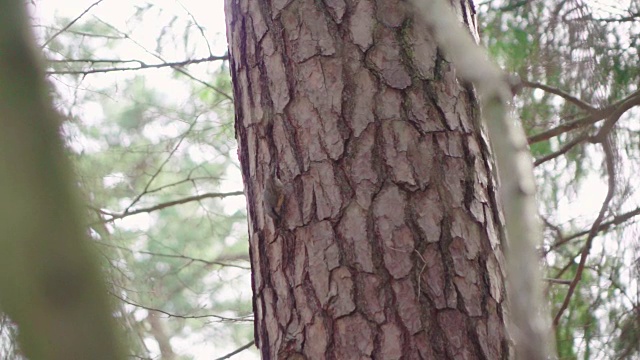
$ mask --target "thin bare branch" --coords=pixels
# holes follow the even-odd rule
[[[224,360],[228,359],[237,354],[251,347],[255,344],[255,340],[252,341],[233,351],[221,357],[214,359],[215,360]]]
[[[576,146],[582,143],[588,139],[588,130],[585,130],[584,132],[576,137],[566,144],[560,149],[557,151],[544,156],[534,161],[534,166],[538,166],[546,162],[556,158],[566,153]]]
[[[199,315],[181,315],[170,313],[166,311],[136,303],[128,299],[122,297],[112,292],[108,293],[123,302],[130,305],[147,310],[152,311],[156,311],[170,317],[189,319],[212,318],[218,319],[219,321],[230,322],[247,322],[254,321],[251,319],[251,315],[247,315],[236,318],[231,318],[213,314]]]
[[[166,189],[172,187],[180,185],[185,183],[190,182],[194,183],[196,179],[197,180],[204,179],[208,180],[213,178],[211,177],[189,177],[184,179],[170,183],[165,184],[152,189],[148,189],[146,192],[146,195],[152,194]]]
[[[598,229],[602,223],[606,214],[609,209],[609,205],[615,192],[615,159],[610,140],[607,136],[601,143],[605,156],[605,160],[608,176],[608,192],[603,202],[599,213],[592,226],[584,246],[583,247],[575,276],[571,282],[564,300],[559,310],[554,318],[553,322],[554,328],[558,325],[563,313],[567,308],[578,283],[581,279],[593,240],[598,233]]]
[[[210,55],[212,55],[212,50],[209,42],[204,32],[204,28],[200,25],[195,17],[192,13],[192,12],[188,10],[182,2],[178,1],[177,2],[187,13],[201,33],[201,35],[205,42],[207,46]]]
[[[213,85],[209,83],[197,78],[186,71],[185,70],[178,67],[171,67],[178,72],[203,85],[213,90],[224,97],[233,102],[233,98],[229,95],[223,91],[219,89]]]
[[[589,104],[561,90],[544,84],[522,80],[522,85],[526,87],[540,89],[547,92],[554,94],[563,98],[567,101],[586,111],[591,112],[596,111],[596,108]]]
[[[137,203],[143,196],[147,194],[151,185],[156,178],[180,146],[186,137],[191,131],[197,122],[197,117],[190,125],[188,129],[180,136],[180,138],[169,154],[151,177],[145,186],[144,190],[125,208],[124,213],[128,213],[129,209]]]
[[[41,44],[41,48],[44,48],[59,35],[68,29],[87,13],[94,7],[100,4],[103,0],[99,0],[92,4],[79,15],[68,24],[64,27],[58,31],[42,45]]]
[[[558,279],[552,278],[543,278],[543,282],[544,281],[554,284],[569,285],[571,284],[571,280]]]
[[[582,250],[581,249],[575,253],[565,257],[569,259],[569,260],[552,278],[558,279],[562,277],[574,264],[574,259],[580,255]],[[547,288],[546,293],[548,292],[548,286]]]
[[[222,198],[232,196],[237,196],[244,195],[244,191],[234,191],[236,192],[218,193],[207,193],[199,195],[192,196],[180,199],[162,203],[149,207],[132,210],[118,214],[110,213],[106,212],[102,210],[101,213],[111,217],[108,219],[106,219],[102,222],[111,222],[115,220],[120,219],[137,214],[144,213],[148,213],[166,208],[177,205],[183,204],[194,201],[199,201],[208,198]]]
[[[557,136],[575,129],[582,128],[591,125],[608,118],[617,111],[624,112],[637,105],[637,99],[640,95],[640,91],[636,91],[625,98],[603,109],[594,112],[580,119],[568,122],[546,131],[532,136],[528,138],[528,143],[532,144],[547,140],[553,137]]]
[[[609,116],[598,132],[591,141],[594,142],[603,142],[605,137],[609,134],[615,125],[626,111],[636,106],[640,105],[640,91],[637,91],[620,104]]]
[[[620,215],[613,217],[613,219],[609,221],[603,222],[600,225],[597,230],[599,232],[605,231],[609,229],[613,225],[619,225],[627,221],[636,216],[640,215],[640,208],[636,208],[636,209]],[[565,238],[565,242],[578,238],[585,235],[589,234],[589,230],[585,230],[587,231],[583,231],[570,235]],[[563,244],[553,245],[556,247]]]
[[[176,66],[172,66],[173,69],[195,81],[200,83],[216,92],[231,101],[234,99],[228,94],[209,83],[199,79],[189,73],[185,70],[181,68]],[[129,36],[128,34],[121,31],[112,25],[107,22],[100,19],[96,17],[97,20],[118,33],[125,38],[133,42],[137,46],[149,54],[164,62],[167,62],[159,55],[149,50],[143,46],[138,42]]]
[[[241,269],[246,270],[250,270],[250,267],[233,264],[225,262],[219,261],[220,259],[236,260],[240,260],[249,261],[248,257],[244,256],[240,257],[235,257],[232,259],[228,256],[222,256],[215,260],[214,261],[197,258],[181,254],[171,254],[159,253],[147,251],[138,251],[122,246],[111,244],[101,241],[95,241],[100,245],[112,248],[114,248],[134,254],[140,254],[149,255],[155,257],[161,257],[181,259],[186,260],[190,262],[196,262],[204,264],[208,266],[212,266],[214,265],[224,267],[232,267]]]
[[[626,22],[637,21],[640,17],[640,13],[634,13],[630,15],[622,17],[606,18],[598,18],[590,17],[585,20],[604,22]]]
[[[88,32],[68,29],[65,32],[85,37],[103,38],[107,39],[118,40],[124,39],[124,37],[120,36],[114,36],[102,34],[90,33]],[[33,27],[38,28],[43,28],[58,31],[61,29],[53,26],[44,25],[40,25],[34,24]]]
[[[167,67],[176,68],[183,67],[192,64],[196,64],[205,62],[220,61],[228,60],[228,55],[216,56],[213,55],[206,58],[194,59],[186,60],[178,62],[168,62],[156,64],[147,64],[139,60],[99,60],[81,59],[59,60],[49,60],[49,62],[62,63],[81,62],[85,62],[94,64],[99,63],[128,63],[135,62],[139,64],[138,66],[120,67],[102,68],[83,70],[50,70],[46,72],[49,75],[73,74],[86,75],[98,73],[106,73],[120,71],[133,71],[149,69],[155,69]]]
[[[558,136],[567,132],[594,124],[599,121],[603,120],[607,117],[609,113],[602,110],[579,119],[567,122],[556,127],[535,135],[529,137],[527,142],[531,145],[543,141],[547,140],[553,137]]]

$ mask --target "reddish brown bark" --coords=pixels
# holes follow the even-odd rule
[[[257,343],[264,359],[507,359],[502,255],[499,238],[500,225],[488,152],[480,134],[473,92],[458,81],[454,70],[441,55],[429,33],[405,8],[406,2],[395,0],[226,0],[226,12],[236,110],[236,131],[247,197]],[[285,201],[277,221],[267,216],[262,203],[266,181],[274,169],[284,185]]]

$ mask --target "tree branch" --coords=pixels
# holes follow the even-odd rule
[[[94,64],[97,63],[123,63],[136,62],[140,64],[138,66],[103,68],[83,70],[50,70],[45,73],[51,75],[75,74],[84,75],[99,73],[106,73],[120,71],[132,71],[148,69],[155,69],[167,67],[175,68],[178,67],[183,67],[192,64],[215,61],[228,60],[228,55],[225,55],[219,56],[210,56],[205,58],[185,60],[178,62],[167,62],[156,64],[147,64],[139,60],[101,60],[81,59],[59,60],[47,60],[50,62],[60,63],[65,62],[85,62]]]
[[[599,213],[591,228],[587,239],[583,248],[575,276],[571,282],[564,300],[558,312],[554,318],[553,322],[554,328],[558,325],[563,313],[567,308],[574,292],[582,276],[588,255],[590,251],[593,240],[597,234],[600,226],[609,208],[609,204],[615,192],[615,160],[610,140],[606,137],[601,143],[605,156],[605,160],[608,176],[608,191]]]
[[[249,348],[255,344],[255,340],[252,341],[235,350],[234,351],[223,356],[215,359],[213,360],[224,360],[228,359],[237,354]]]
[[[570,285],[571,284],[571,280],[558,279],[552,278],[543,278],[543,280],[552,284]]]
[[[188,129],[182,134],[176,144],[165,159],[156,170],[155,172],[147,182],[142,192],[136,196],[132,202],[126,207],[123,213],[125,214],[128,213],[129,209],[137,203],[143,196],[147,194],[152,183],[160,173],[164,167],[175,153],[178,149],[186,137],[193,128],[197,122],[197,118],[189,125]]]
[[[640,208],[636,208],[635,210],[616,216],[611,220],[603,223],[597,228],[598,232],[606,231],[610,226],[614,225],[618,225],[636,216],[640,215]],[[587,235],[590,231],[583,231],[571,235],[565,238],[566,242],[582,236]]]
[[[172,66],[173,69],[195,81],[200,83],[216,92],[231,101],[233,101],[232,97],[216,87],[204,81],[197,78],[181,68],[176,66]],[[132,42],[137,46],[149,54],[164,62],[166,62],[161,56],[147,49],[138,42],[136,41],[127,34],[121,31],[112,25],[98,18],[98,22],[99,21],[119,34],[124,38],[128,39]]]
[[[212,55],[212,50],[209,42],[204,32],[204,28],[200,25],[195,17],[192,13],[192,12],[187,9],[182,2],[178,1],[177,0],[178,3],[189,16],[199,30],[204,41],[207,46],[210,55]]]
[[[593,21],[608,22],[624,22],[635,21],[640,17],[640,13],[632,13],[631,15],[623,17],[613,18],[595,18],[591,16],[589,16],[589,20]]]
[[[640,208],[636,208],[636,209],[620,215],[614,216],[611,220],[601,223],[597,230],[599,233],[607,230],[613,225],[619,225],[623,223],[636,216],[640,215]],[[575,239],[585,235],[589,234],[590,230],[585,230],[573,234],[569,236],[559,236],[558,240],[549,247],[544,253],[548,253],[553,250]],[[557,229],[558,227],[545,221],[545,224],[553,229]]]
[[[101,3],[104,0],[99,0],[92,4],[79,15],[68,24],[64,27],[58,31],[42,45],[41,44],[41,48],[44,48],[59,35],[68,29],[87,13],[94,7]]]
[[[592,142],[604,142],[605,137],[608,135],[623,114],[628,110],[635,106],[640,105],[640,91],[637,91],[629,97],[624,101],[616,108],[612,112],[608,117],[596,135],[593,137]]]
[[[596,108],[589,104],[561,90],[544,84],[522,80],[521,84],[526,87],[540,89],[550,93],[554,94],[563,98],[567,101],[586,111],[591,112],[596,111]]]
[[[110,216],[110,218],[102,221],[105,222],[111,222],[115,220],[124,218],[133,215],[143,213],[147,213],[159,210],[176,205],[183,204],[193,201],[197,201],[202,200],[208,198],[222,198],[230,196],[235,196],[244,195],[244,191],[234,191],[236,192],[218,193],[207,193],[188,197],[158,204],[154,206],[127,211],[119,214],[105,212],[104,210],[100,212],[105,215]]]
[[[575,138],[570,141],[557,151],[544,156],[534,161],[534,166],[538,166],[557,157],[566,153],[576,146],[588,139],[588,130],[586,130]]]
[[[638,97],[640,97],[640,91],[636,91],[628,96],[624,99],[613,104],[601,110],[597,110],[582,118],[562,124],[556,127],[539,134],[534,135],[528,138],[528,142],[530,145],[538,142],[544,141],[572,130],[580,128],[594,124],[611,116],[617,111],[624,112],[637,105]]]
[[[95,241],[99,244],[103,246],[114,248],[134,254],[140,254],[149,255],[155,257],[161,257],[182,259],[187,260],[190,262],[197,262],[202,263],[208,266],[215,265],[223,267],[233,267],[245,270],[250,270],[250,267],[237,265],[224,262],[219,260],[225,260],[229,261],[240,260],[247,261],[249,260],[247,256],[220,256],[214,261],[197,258],[192,257],[181,254],[170,254],[158,253],[147,251],[136,251],[131,249],[127,247],[110,244],[103,241]]]
[[[159,309],[135,303],[128,299],[122,297],[112,292],[108,293],[113,296],[119,300],[129,305],[140,308],[150,311],[156,311],[165,315],[172,317],[186,319],[216,318],[220,321],[229,322],[243,322],[254,321],[252,320],[246,320],[250,318],[250,315],[243,316],[238,318],[230,318],[212,314],[202,315],[179,315],[175,314]]]

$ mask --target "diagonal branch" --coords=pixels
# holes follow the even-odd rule
[[[469,37],[469,31],[460,25],[460,20],[451,9],[452,2],[443,0],[412,0],[416,11],[420,13],[426,25],[432,29],[438,44],[452,61],[460,77],[474,84],[478,92],[489,139],[494,151],[503,201],[503,208],[505,219],[505,236],[508,242],[507,267],[509,275],[508,287],[511,321],[517,333],[515,337],[514,356],[523,359],[548,359],[552,353],[549,338],[550,332],[543,312],[538,257],[535,249],[541,239],[537,219],[532,214],[536,208],[533,169],[525,134],[521,127],[509,117],[509,103],[512,93],[500,69],[488,60],[488,55]]]
[[[210,55],[212,55],[212,50],[209,42],[204,32],[204,27],[200,25],[195,17],[181,1],[177,1],[177,2],[189,16],[199,30],[204,41],[207,46]]]
[[[610,201],[612,200],[615,190],[615,160],[611,144],[610,139],[606,138],[601,143],[605,156],[605,160],[608,176],[608,192],[602,204],[600,211],[589,232],[589,234],[582,250],[580,259],[575,276],[571,282],[564,300],[559,310],[554,318],[553,322],[554,328],[558,325],[563,313],[567,308],[574,292],[582,276],[588,255],[590,251],[593,240],[597,234],[598,230],[604,219],[605,215],[609,208]]]
[[[125,214],[128,213],[129,209],[139,201],[143,196],[147,194],[151,185],[160,173],[164,167],[172,157],[178,149],[186,137],[194,127],[197,121],[197,117],[190,125],[188,129],[181,136],[177,143],[166,158],[151,177],[145,186],[144,190],[139,194],[134,199],[127,207],[124,211]]]
[[[596,111],[596,108],[589,104],[561,90],[560,89],[543,84],[535,82],[531,82],[526,80],[521,81],[522,86],[540,89],[547,92],[554,94],[563,98],[567,101],[586,111],[591,112]]]
[[[603,142],[605,137],[610,133],[613,128],[620,118],[625,112],[633,107],[640,105],[640,91],[637,91],[620,104],[609,116],[598,132],[591,141],[594,142]]]
[[[214,359],[215,360],[224,360],[228,359],[237,354],[249,348],[255,344],[255,340],[253,340],[248,343],[237,349],[221,357]]]
[[[110,213],[104,211],[100,211],[101,213],[111,217],[108,219],[106,219],[102,222],[111,222],[115,220],[120,219],[137,214],[143,213],[147,213],[159,210],[176,205],[183,204],[193,201],[197,201],[202,200],[208,198],[222,198],[230,196],[235,196],[244,195],[244,191],[234,191],[236,192],[218,193],[207,193],[188,197],[158,204],[154,206],[132,210],[128,210],[120,214]]]
[[[568,122],[546,131],[529,137],[528,140],[529,144],[533,144],[539,142],[544,141],[572,130],[588,126],[594,124],[611,116],[618,111],[622,114],[631,108],[637,105],[638,97],[640,97],[640,91],[636,91],[625,98],[603,109],[595,111],[583,118]]]
[[[86,14],[94,7],[101,3],[104,0],[99,0],[92,4],[79,15],[68,24],[64,27],[58,31],[42,45],[41,44],[41,48],[45,48],[48,44],[61,34],[67,30],[81,18]]]
[[[560,149],[554,152],[544,156],[534,161],[534,166],[538,166],[546,162],[556,158],[566,153],[576,146],[588,139],[588,130],[585,131],[567,143]]]
[[[603,221],[599,226],[597,230],[598,233],[608,230],[611,226],[623,224],[625,222],[639,215],[640,215],[640,207],[633,210],[614,217],[608,221]],[[589,234],[590,230],[585,230],[573,234],[568,236],[559,236],[557,241],[550,245],[548,249],[545,250],[545,254],[550,252],[569,242],[578,238]],[[552,224],[545,221],[545,224],[549,227],[553,229],[557,232],[559,231],[557,226]]]
[[[619,225],[623,223],[636,216],[640,215],[640,208],[636,208],[636,209],[620,215],[613,217],[613,219],[609,221],[601,223],[597,230],[600,232],[608,230],[612,225]],[[566,237],[564,241],[569,241],[588,234],[590,231],[583,231],[571,235]]]
[[[572,130],[588,126],[593,124],[606,118],[610,113],[610,111],[605,110],[601,110],[586,116],[580,119],[570,121],[538,134],[528,137],[528,142],[530,145],[533,144],[550,139],[551,138],[563,134]]]

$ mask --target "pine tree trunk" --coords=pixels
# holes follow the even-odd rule
[[[500,237],[501,226],[489,154],[480,130],[474,91],[460,82],[425,27],[400,0],[226,0],[227,25],[236,108],[236,132],[248,205],[250,248],[253,278],[256,341],[264,359],[506,359],[509,353],[505,314],[504,268]],[[274,176],[282,183],[284,202],[278,207],[277,196],[264,207],[265,187]],[[464,0],[457,3],[461,21],[472,19],[472,5]]]

